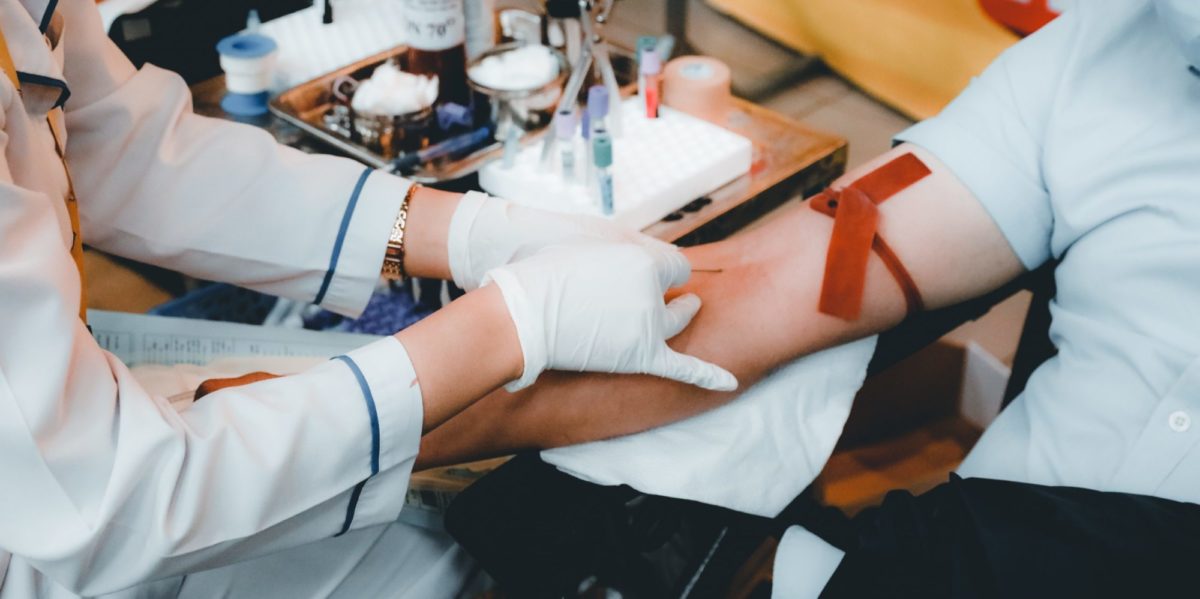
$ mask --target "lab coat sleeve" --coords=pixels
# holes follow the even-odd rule
[[[897,136],[897,140],[913,143],[928,150],[949,167],[985,207],[1026,268],[1035,269],[1050,258],[1055,219],[1050,191],[1042,166],[1043,150],[1048,123],[1055,109],[1054,101],[1077,29],[1077,11],[1067,11],[1063,16],[1009,49],[998,58],[937,116],[917,124]]]
[[[146,580],[219,566],[335,535],[348,529],[392,521],[400,513],[422,426],[422,403],[413,368],[401,343],[391,336],[297,375],[219,391],[179,413],[163,398],[148,394],[117,359],[99,348],[77,317],[79,282],[60,215],[61,201],[14,185],[4,159],[0,159],[0,476],[0,550],[20,555],[58,583],[86,596],[120,589]],[[0,145],[8,142],[0,126]]]
[[[78,192],[84,242],[111,253],[207,279],[224,281],[270,293],[316,303],[352,317],[363,310],[379,277],[388,236],[409,182],[382,172],[372,173],[351,159],[311,155],[277,144],[269,134],[255,127],[193,115],[189,89],[178,75],[149,65],[137,71],[105,35],[91,0],[64,0],[65,75],[72,93],[66,104],[68,157]]]

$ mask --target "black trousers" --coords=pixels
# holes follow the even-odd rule
[[[948,482],[918,497],[902,491],[890,493],[882,504],[848,519],[838,510],[817,504],[806,492],[774,519],[759,518],[697,503],[643,494],[627,487],[602,487],[566,475],[532,455],[520,456],[472,485],[452,503],[446,518],[447,529],[513,597],[570,597],[584,580],[593,578],[631,598],[716,599],[727,596],[730,581],[749,555],[768,537],[779,537],[788,526],[799,523],[847,553],[823,593],[826,597],[1200,597],[1200,506],[1146,496],[952,476]],[[753,597],[770,595],[762,588]]]
[[[905,492],[891,492],[880,507],[868,509],[849,520],[823,509],[798,510],[796,521],[847,553],[821,596],[836,597],[1200,597],[1200,582],[1194,575],[1200,567],[1200,506],[1147,496],[952,476],[950,481],[918,497]]]

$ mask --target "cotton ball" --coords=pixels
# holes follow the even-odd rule
[[[550,49],[540,45],[527,45],[510,51],[487,57],[472,67],[469,74],[472,80],[481,85],[495,90],[514,91],[531,90],[539,88],[553,80],[559,73],[559,63]]]
[[[438,80],[436,76],[428,77],[404,72],[390,62],[385,62],[375,69],[370,78],[360,83],[351,100],[351,107],[358,112],[380,115],[400,115],[419,111],[430,106],[436,101],[438,92]]]

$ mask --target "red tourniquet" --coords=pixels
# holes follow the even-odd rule
[[[878,233],[878,205],[932,173],[914,154],[908,152],[857,180],[842,190],[827,189],[810,200],[810,207],[836,219],[827,255],[825,274],[819,304],[820,312],[848,320],[856,320],[861,314],[867,267],[872,250],[879,256],[904,293],[908,314],[923,310],[923,301],[914,281],[899,259]]]

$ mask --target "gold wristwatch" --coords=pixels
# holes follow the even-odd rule
[[[405,248],[405,236],[410,202],[420,185],[414,183],[407,191],[398,211],[387,245],[382,270],[382,274],[385,278],[393,280],[401,279],[407,276],[404,268]]]

